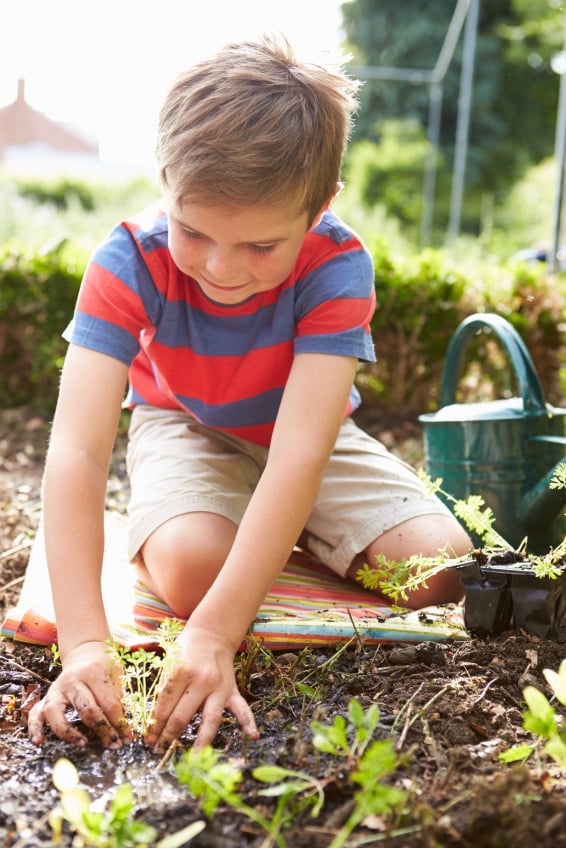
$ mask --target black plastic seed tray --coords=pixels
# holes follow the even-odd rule
[[[561,642],[566,642],[566,565],[562,566],[562,573],[556,578],[541,578],[536,576],[533,566],[529,561],[497,563],[483,562],[474,559],[451,567],[457,570],[464,588],[464,620],[466,628],[474,634],[483,635],[497,634],[505,630],[514,628],[544,638],[549,638]]]

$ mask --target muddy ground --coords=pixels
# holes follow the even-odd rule
[[[246,802],[271,820],[276,802],[259,794],[260,784],[251,777],[251,769],[268,763],[303,772],[323,782],[324,806],[315,819],[308,809],[291,808],[283,837],[289,848],[329,846],[354,806],[353,762],[322,754],[313,748],[310,722],[314,719],[329,724],[356,697],[365,709],[375,703],[381,712],[375,738],[391,740],[401,761],[386,783],[404,790],[405,801],[395,816],[371,815],[355,830],[346,845],[495,847],[566,846],[566,776],[542,753],[534,753],[526,763],[509,765],[499,762],[498,754],[512,746],[534,740],[523,728],[523,689],[529,683],[548,693],[542,669],[557,669],[565,653],[564,645],[511,630],[495,637],[445,644],[363,646],[357,643],[342,651],[308,651],[275,656],[261,650],[238,663],[241,685],[252,704],[262,733],[259,741],[243,744],[235,724],[227,719],[214,746],[239,764],[244,778],[238,790]],[[53,764],[61,757],[72,759],[93,800],[102,808],[119,783],[130,782],[135,792],[137,818],[156,827],[158,839],[204,817],[200,805],[173,777],[173,763],[191,743],[187,737],[165,764],[137,742],[113,753],[94,744],[80,752],[51,737],[40,750],[27,741],[23,703],[35,685],[43,692],[56,673],[50,651],[0,640],[0,845],[22,848],[55,844],[47,818],[59,797],[51,781]],[[47,435],[47,424],[24,409],[0,412],[0,615],[16,601],[39,516],[39,486]],[[204,848],[262,847],[273,844],[259,826],[241,813],[221,803],[204,830],[189,844]],[[386,422],[373,412],[361,422],[411,461],[419,461],[419,429],[411,422]],[[109,487],[109,502],[122,509],[128,496],[119,441]],[[79,845],[66,825],[58,845]]]

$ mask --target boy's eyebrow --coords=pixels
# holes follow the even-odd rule
[[[250,240],[240,243],[244,245],[272,245],[283,242],[288,239],[288,236],[281,236],[268,239]],[[205,238],[210,238],[206,234],[200,231],[196,228],[190,225],[186,224],[177,217],[172,215],[174,219],[181,228],[189,231]]]

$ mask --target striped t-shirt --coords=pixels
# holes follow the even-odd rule
[[[196,281],[176,268],[168,248],[168,223],[166,213],[157,205],[115,227],[90,260],[83,279],[73,320],[63,335],[68,341],[109,355],[129,365],[129,386],[126,407],[146,404],[169,409],[182,409],[202,423],[268,447],[281,399],[295,354],[311,352],[354,357],[365,362],[376,360],[369,326],[375,307],[374,278],[371,257],[356,235],[331,211],[326,211],[319,225],[307,233],[291,274],[277,288],[252,295],[241,303],[225,305],[213,301],[202,292]],[[353,385],[346,415],[359,405],[359,394]]]

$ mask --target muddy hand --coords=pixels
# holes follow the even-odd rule
[[[251,738],[258,738],[258,732],[251,708],[239,692],[235,681],[233,651],[219,639],[214,632],[187,625],[178,638],[179,654],[172,669],[165,680],[154,707],[149,727],[144,740],[147,745],[160,752],[164,750],[184,732],[198,710],[202,707],[202,717],[194,747],[198,748],[213,741],[223,717],[224,709],[228,709],[238,720],[244,733]]]
[[[122,693],[119,666],[109,658],[107,645],[102,642],[88,642],[75,647],[65,658],[61,674],[50,687],[44,698],[31,709],[28,719],[28,732],[32,743],[39,745],[44,741],[44,729],[46,725],[61,739],[81,747],[87,744],[87,737],[74,725],[67,720],[66,713],[70,708],[76,710],[81,722],[96,734],[104,746],[117,749],[125,741],[132,741],[131,730],[124,716],[121,700]]]

